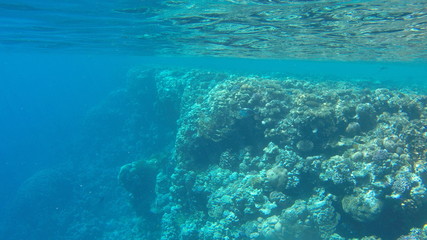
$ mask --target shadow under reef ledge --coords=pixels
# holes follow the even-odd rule
[[[358,221],[353,219],[349,216],[344,214],[342,216],[342,223],[337,226],[337,233],[344,237],[349,239],[356,238],[361,238],[364,236],[376,236],[381,239],[397,239],[401,240],[408,239],[426,239],[426,229],[424,230],[423,237],[419,236],[411,238],[405,238],[404,235],[408,234],[412,228],[419,228],[418,232],[422,233],[421,229],[426,228],[427,218],[427,206],[423,206],[414,210],[405,210],[410,212],[405,213],[403,209],[398,209],[391,203],[385,203],[384,210],[377,219],[364,223]]]
[[[166,69],[155,69],[150,71],[151,86],[157,90],[155,106],[162,106],[162,101],[166,101],[178,117],[176,128],[175,145],[163,164],[156,165],[153,172],[150,167],[144,167],[139,171],[128,171],[127,181],[142,191],[140,203],[147,200],[145,208],[158,216],[160,239],[365,239],[426,239],[427,231],[423,224],[427,223],[427,144],[427,95],[410,94],[384,88],[376,89],[360,88],[357,83],[341,82],[313,82],[291,78],[278,78],[236,75],[198,70]]]

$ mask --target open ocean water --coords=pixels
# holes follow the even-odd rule
[[[107,1],[67,0],[58,1],[0,0],[0,239],[9,240],[245,240],[427,240],[427,0],[363,0],[355,1],[311,0],[128,0]]]

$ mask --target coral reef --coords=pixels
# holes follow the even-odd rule
[[[356,83],[303,80],[290,77],[246,76],[191,69],[132,69],[126,87],[115,92],[103,103],[92,111],[86,120],[87,138],[83,147],[88,154],[73,161],[71,173],[76,174],[70,182],[67,175],[46,172],[29,179],[17,205],[27,214],[41,218],[46,215],[57,216],[54,226],[62,227],[63,236],[52,234],[52,239],[169,239],[192,240],[201,239],[330,240],[426,239],[427,207],[427,97],[418,93],[378,88],[359,87]],[[50,193],[64,198],[49,199]],[[55,206],[65,209],[57,214]],[[64,186],[73,190],[65,192]]]
[[[178,70],[159,70],[154,73],[159,93],[169,95],[169,99],[174,99],[173,112],[178,113],[177,130],[171,161],[157,169],[155,212],[161,219],[160,239],[388,239],[396,238],[406,239],[424,234],[420,227],[427,222],[426,197],[427,166],[426,159],[427,145],[426,109],[427,97],[422,95],[406,94],[384,88],[378,89],[361,88],[349,83],[310,82],[290,78],[275,79],[252,76],[245,77],[193,70],[184,75]],[[137,186],[144,183],[136,178],[128,178],[125,183]],[[122,173],[128,173],[135,163],[122,167]],[[382,230],[392,228],[391,232]]]
[[[198,239],[333,240],[426,239],[427,207],[427,96],[415,93],[381,88],[358,87],[357,83],[302,80],[289,77],[247,76],[189,69],[132,69],[129,74],[129,80],[125,88],[113,92],[105,102],[91,111],[86,120],[86,139],[81,146],[87,154],[79,157],[65,170],[45,171],[29,179],[17,196],[15,215],[10,222],[27,217],[27,229],[12,227],[5,233],[18,239],[31,237],[49,239],[163,239],[194,240]]]
[[[351,195],[343,197],[342,202],[342,207],[345,213],[349,214],[352,218],[358,221],[363,222],[367,222],[375,220],[381,212],[383,204],[382,201],[377,198],[377,194],[371,190],[366,191],[366,192],[362,189],[355,189],[356,194]]]
[[[359,87],[357,83],[304,80],[288,77],[246,76],[187,69],[132,69],[129,74],[129,81],[125,88],[115,91],[105,102],[90,112],[85,123],[87,138],[82,145],[87,155],[80,155],[63,170],[41,172],[28,180],[23,186],[16,199],[17,216],[12,216],[11,225],[22,216],[29,217],[27,229],[14,227],[4,235],[22,239],[32,236],[45,239],[167,239],[194,240],[199,239],[332,240],[427,239],[427,96],[412,92],[382,88]],[[38,230],[54,228],[61,232]]]
[[[158,179],[156,190],[156,213],[161,219],[160,239],[388,239],[397,238],[406,239],[423,231],[418,229],[426,222],[426,186],[427,169],[426,159],[427,145],[426,109],[427,97],[422,95],[406,94],[384,88],[378,89],[360,88],[353,84],[342,82],[311,82],[291,78],[273,79],[268,77],[223,75],[195,70],[184,75],[178,70],[160,70],[154,75],[160,87],[158,93],[167,90],[175,100],[174,111],[179,113],[176,138],[170,162],[158,170]],[[176,83],[165,85],[166,79],[176,79]],[[390,215],[398,219],[390,220]],[[391,232],[382,230],[392,228]]]

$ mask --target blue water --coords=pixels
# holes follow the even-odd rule
[[[11,196],[22,181],[32,175],[36,171],[54,165],[62,164],[59,159],[63,159],[67,153],[66,149],[74,140],[85,113],[107,93],[124,82],[124,77],[131,61],[119,61],[112,56],[106,59],[98,56],[66,55],[58,53],[54,54],[35,53],[17,54],[9,53],[0,55],[1,62],[0,73],[2,77],[1,102],[1,143],[0,151],[1,165],[2,199],[5,200]],[[112,71],[103,71],[108,66]]]
[[[395,1],[293,1],[235,0],[209,1],[199,0],[165,1],[161,0],[149,1],[134,0],[106,1],[69,0],[59,1],[43,0],[35,2],[26,0],[0,1],[0,239],[11,240],[65,239],[69,240],[86,239],[157,239],[159,230],[153,227],[151,235],[135,233],[139,221],[130,206],[127,194],[117,183],[117,176],[120,166],[140,158],[172,151],[171,140],[176,132],[174,123],[167,120],[149,126],[156,117],[136,110],[157,112],[154,100],[158,93],[143,95],[122,90],[128,83],[133,69],[167,68],[174,69],[199,69],[212,72],[225,72],[230,75],[260,75],[270,77],[289,77],[320,82],[328,80],[351,82],[369,88],[386,88],[425,95],[427,91],[427,3],[423,0]],[[128,123],[125,116],[135,116],[144,115],[142,122]],[[49,199],[60,208],[50,211],[42,203]],[[28,211],[18,211],[19,206],[30,207]],[[80,215],[75,214],[77,208],[82,208]],[[51,213],[51,219],[40,220]],[[59,221],[58,228],[50,223]],[[98,226],[97,221],[106,221]],[[167,108],[158,111],[168,112]]]

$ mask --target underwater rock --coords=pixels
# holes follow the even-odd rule
[[[284,193],[276,191],[274,191],[270,193],[269,197],[270,201],[275,202],[277,205],[282,207],[286,205],[288,202],[289,197],[284,194]]]
[[[357,122],[350,122],[347,126],[345,130],[345,131],[348,135],[353,136],[359,134],[361,130],[360,124]]]
[[[363,153],[358,151],[359,152],[354,153],[351,157],[352,161],[358,161],[362,160],[364,156],[363,157]]]
[[[369,103],[362,103],[358,105],[357,104],[356,110],[357,118],[359,121],[360,125],[363,130],[367,130],[373,128],[375,124],[376,120],[376,112],[374,107]]]
[[[400,236],[397,240],[422,240],[427,239],[427,224],[426,224],[421,228],[413,228],[411,229],[409,234],[404,236]]]
[[[125,165],[121,167],[118,175],[118,179],[120,183],[131,195],[131,199],[134,207],[138,214],[145,214],[150,211],[150,205],[153,201],[155,197],[155,191],[157,171],[156,167],[157,159],[143,159]]]
[[[304,152],[309,152],[313,150],[314,145],[312,141],[308,140],[302,140],[298,142],[296,146],[299,151]]]
[[[294,205],[284,210],[281,215],[283,230],[282,238],[286,239],[328,239],[334,232],[341,216],[334,210],[333,203],[335,201],[335,197],[330,194],[325,195],[324,189],[316,189],[317,194],[312,195],[308,200],[309,201],[299,200],[295,201]]]
[[[7,222],[1,227],[0,235],[4,236],[4,239],[29,239],[33,238],[40,239],[58,239],[58,234],[57,229],[63,229],[68,226],[68,222],[60,221],[68,217],[66,213],[69,208],[75,204],[73,201],[76,196],[76,188],[75,183],[76,179],[73,179],[74,172],[65,169],[45,169],[37,172],[24,181],[17,191],[9,210],[11,212],[2,212],[6,217]]]
[[[390,155],[387,150],[382,149],[380,150],[375,151],[372,155],[372,161],[377,162],[381,162],[387,160],[390,156]]]
[[[280,239],[280,236],[284,235],[283,234],[283,227],[279,217],[277,216],[271,216],[264,220],[263,220],[259,223],[258,230],[261,233],[259,234],[265,238],[263,239],[272,239],[272,240],[276,239]],[[260,218],[259,221],[261,220]]]
[[[206,97],[205,101],[200,105],[201,110],[198,121],[198,131],[201,136],[216,142],[222,141],[233,133],[237,133],[248,140],[254,140],[252,135],[245,136],[249,131],[241,131],[240,128],[251,128],[252,132],[258,130],[261,134],[266,125],[274,125],[278,118],[287,112],[285,101],[287,98],[279,81],[259,81],[255,78],[251,79],[229,80],[219,84],[210,91]],[[284,99],[279,101],[278,99]]]
[[[382,144],[383,146],[388,152],[393,153],[396,151],[397,145],[396,140],[397,142],[398,137],[394,135],[395,136],[390,136],[383,139]]]
[[[355,184],[356,181],[352,172],[355,168],[354,162],[349,159],[338,156],[334,156],[329,159],[322,162],[321,167],[323,171],[319,174],[319,178],[323,181],[332,181],[336,185],[347,183],[348,184]]]
[[[73,196],[73,192],[74,192],[72,179],[70,173],[61,169],[46,169],[38,172],[26,180],[19,189],[14,203],[19,210],[24,215],[20,216],[24,218],[30,217],[29,218],[35,217],[35,220],[40,217],[47,217],[47,215],[54,213],[57,209],[61,209],[70,201]]]
[[[367,222],[375,220],[379,215],[381,213],[383,204],[381,200],[378,198],[376,193],[372,190],[365,190],[359,189],[357,193],[352,195],[346,196],[342,199],[342,207],[344,211],[348,214],[354,219],[360,222]]]
[[[392,186],[392,189],[396,198],[404,193],[411,188],[411,183],[406,177],[402,176],[397,176],[399,177],[396,177],[394,182]]]
[[[267,170],[266,175],[267,181],[276,189],[280,189],[285,187],[287,183],[288,176],[288,172],[285,168],[278,166],[276,166],[271,169]]]

